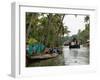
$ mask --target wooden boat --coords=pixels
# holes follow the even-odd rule
[[[45,59],[54,58],[58,56],[59,54],[54,53],[52,54],[45,54],[32,56],[27,56],[28,59],[39,59],[37,60]]]

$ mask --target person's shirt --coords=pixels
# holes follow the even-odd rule
[[[73,42],[71,42],[71,45],[75,45],[75,43]]]

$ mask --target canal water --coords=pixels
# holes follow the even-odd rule
[[[69,47],[68,46],[64,46],[63,48],[64,58],[64,62],[66,66],[69,65],[85,65],[89,64],[89,48],[88,48],[81,46],[80,49],[69,49]]]
[[[28,62],[28,65],[25,67],[37,67],[42,66],[40,67],[45,66],[63,66],[78,65],[88,65],[89,63],[89,48],[88,48],[81,46],[80,49],[69,49],[69,46],[63,46],[63,53],[58,56],[54,58],[49,59],[37,60],[31,60],[29,64]]]

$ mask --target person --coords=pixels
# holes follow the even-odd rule
[[[49,48],[45,48],[44,52],[45,54],[49,54],[50,52]]]
[[[77,48],[80,48],[80,44],[79,41],[76,40],[75,45],[76,43],[75,47]]]
[[[80,43],[79,42],[76,38],[72,38],[74,39],[69,43],[69,49],[74,48],[80,48]]]

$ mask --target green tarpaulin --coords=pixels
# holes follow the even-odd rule
[[[37,54],[42,53],[44,51],[45,47],[44,45],[40,43],[35,43],[37,44],[29,45],[28,46],[27,50],[29,55],[32,55],[32,53]]]

